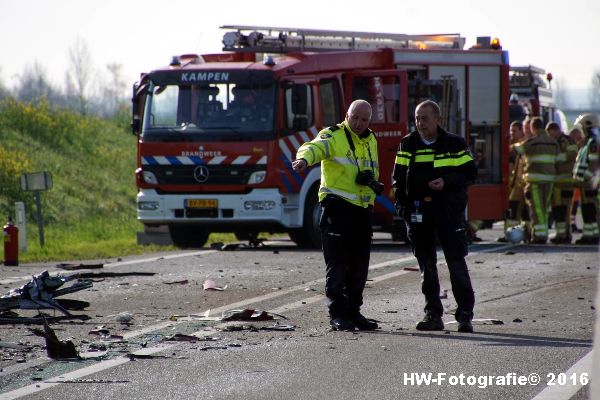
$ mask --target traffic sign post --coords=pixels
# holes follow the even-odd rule
[[[41,191],[46,191],[52,188],[52,177],[50,172],[44,171],[43,172],[27,173],[23,173],[21,176],[21,187],[23,191],[34,191],[37,211],[37,220],[39,231],[39,236],[40,246],[43,247],[45,243],[41,199]]]

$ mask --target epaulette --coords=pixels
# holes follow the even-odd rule
[[[331,131],[332,133],[338,130],[343,129],[343,127],[339,125],[334,125],[327,128],[327,129]]]

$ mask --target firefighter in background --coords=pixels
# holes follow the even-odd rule
[[[577,145],[571,137],[565,134],[560,130],[560,126],[555,122],[551,122],[546,125],[546,132],[558,143],[560,152],[557,158],[556,169],[556,176],[552,193],[552,214],[556,228],[556,236],[550,241],[555,244],[566,243],[571,243],[570,216],[570,207],[573,196],[574,181],[572,175],[573,168],[578,151]]]
[[[571,209],[570,213],[571,217],[571,233],[580,233],[583,231],[578,228],[576,222],[576,218],[577,212],[579,208],[581,197],[580,189],[578,185],[574,185],[574,192],[571,204]],[[569,136],[573,139],[577,146],[578,150],[585,144],[585,140],[584,136],[582,132],[579,128],[575,126],[569,132]]]
[[[518,153],[515,147],[524,141],[531,137],[531,129],[524,130],[524,126],[529,126],[529,119],[522,121],[513,121],[510,126],[510,145],[509,162],[511,174],[509,181],[509,207],[506,212],[504,224],[504,232],[513,227],[518,226],[529,221],[529,214],[525,202],[525,197],[524,192],[525,182],[523,178],[525,161],[523,155]],[[506,236],[503,236],[498,239],[499,242],[507,242]],[[529,235],[525,235],[527,241]]]
[[[574,125],[580,129],[584,134],[586,139],[586,144],[579,150],[573,171],[573,176],[580,190],[581,196],[581,209],[584,224],[582,237],[575,242],[577,244],[598,244],[599,238],[599,229],[597,220],[598,198],[598,188],[594,178],[598,170],[598,152],[597,139],[599,123],[597,116],[588,113],[579,116],[576,120]]]
[[[531,220],[531,243],[538,244],[546,243],[548,236],[548,208],[550,204],[553,183],[556,175],[556,161],[559,151],[557,142],[547,134],[541,118],[535,116],[531,121],[531,129],[534,136],[515,146],[516,151],[524,156],[525,160],[524,170],[525,192],[525,198]]]

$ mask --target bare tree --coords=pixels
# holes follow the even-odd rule
[[[596,70],[593,74],[592,79],[592,86],[589,93],[590,108],[593,110],[600,110],[600,70]]]
[[[78,37],[73,45],[69,50],[69,68],[66,74],[66,88],[68,96],[76,99],[78,108],[81,114],[85,115],[88,111],[88,103],[89,91],[93,74],[92,58],[86,42],[82,39]]]
[[[564,110],[569,108],[569,104],[567,94],[565,88],[567,87],[565,78],[561,77],[554,80],[553,85],[553,92],[555,103],[557,107]]]
[[[116,63],[111,63],[106,66],[109,75],[105,86],[103,89],[103,95],[106,106],[107,115],[114,116],[118,109],[125,101],[124,93],[125,94],[126,83],[122,73],[122,64]]]
[[[23,73],[18,76],[18,82],[15,89],[16,98],[25,102],[38,102],[44,98],[51,102],[60,102],[61,98],[59,91],[53,87],[48,78],[46,71],[39,61],[35,61],[32,65],[25,66]]]

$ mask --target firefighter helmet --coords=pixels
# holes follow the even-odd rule
[[[516,244],[524,240],[525,236],[524,232],[523,227],[519,226],[515,226],[508,229],[507,230],[505,234],[506,239],[511,243]]]
[[[587,114],[582,114],[578,116],[574,123],[574,127],[580,127],[584,133],[588,136],[596,135],[597,130],[600,126],[600,122],[598,118],[595,114],[589,113],[585,113]]]

